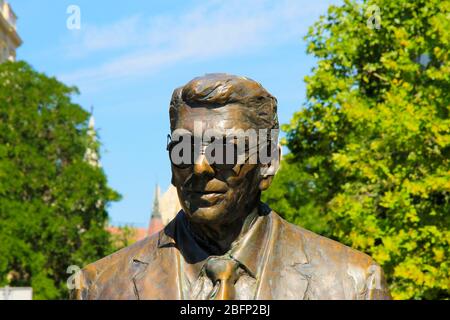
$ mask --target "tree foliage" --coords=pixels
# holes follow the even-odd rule
[[[69,265],[83,266],[104,256],[111,251],[110,237],[105,228],[107,220],[107,204],[119,198],[118,194],[108,187],[106,177],[101,168],[90,165],[83,160],[87,147],[96,148],[87,134],[87,121],[89,114],[70,100],[77,90],[35,71],[25,62],[0,64],[0,286],[32,286],[37,299],[65,298],[67,294],[66,281],[69,276],[66,272]]]
[[[306,77],[308,100],[304,107],[294,115],[290,123],[282,128],[286,133],[285,143],[291,152],[285,158],[272,187],[263,197],[287,219],[367,253],[384,267],[394,299],[430,299],[449,298],[450,190],[450,44],[450,0],[379,1],[345,1],[341,6],[331,6],[327,14],[311,27],[306,37],[309,53],[317,58],[317,64],[311,76]],[[372,4],[380,8],[381,28],[369,28],[367,10]]]

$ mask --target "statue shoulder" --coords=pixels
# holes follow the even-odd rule
[[[128,261],[130,259],[134,256],[139,254],[143,251],[157,246],[158,238],[158,233],[153,235],[136,242],[129,246],[121,249],[93,263],[85,267],[90,268],[103,269],[124,261]]]
[[[317,274],[327,275],[332,274],[338,275],[343,278],[351,278],[359,289],[359,297],[363,299],[390,299],[390,295],[388,290],[383,271],[379,265],[368,255],[336,241],[325,237],[296,225],[289,223],[277,214],[273,212],[274,220],[278,220],[279,230],[279,239],[282,243],[283,248],[292,247],[298,252],[290,254],[293,256],[305,256],[306,265]]]
[[[302,242],[303,248],[308,256],[314,257],[319,253],[323,256],[338,258],[339,257],[345,261],[345,263],[356,263],[360,265],[369,265],[373,263],[373,259],[368,255],[332,239],[320,235],[297,225],[295,225],[285,220],[276,213],[274,212],[275,216],[280,220],[279,224],[283,230],[285,241],[295,241]]]
[[[132,275],[134,257],[146,255],[155,251],[157,247],[159,238],[159,233],[145,238],[129,246],[119,250],[101,259],[86,266],[80,271],[76,280],[75,288],[70,293],[70,299],[86,299],[90,290],[100,284],[103,285],[111,281],[115,282],[124,281],[122,280],[128,281]],[[120,270],[120,277],[117,277],[117,270]]]

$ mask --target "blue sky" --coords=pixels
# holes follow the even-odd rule
[[[320,15],[325,13],[329,5],[338,1],[325,0],[317,1],[292,0],[264,1],[159,1],[137,0],[123,2],[100,0],[95,1],[79,0],[8,0],[18,16],[18,30],[24,42],[18,53],[18,59],[27,61],[37,70],[56,77],[67,84],[79,86],[81,94],[74,99],[89,111],[93,104],[96,124],[102,144],[101,161],[111,186],[123,195],[122,201],[112,204],[109,211],[113,224],[132,224],[145,227],[149,221],[155,184],[159,184],[164,191],[170,184],[170,166],[165,148],[166,136],[169,131],[168,107],[172,91],[195,77],[206,73],[221,72],[247,76],[258,81],[279,100],[279,121],[286,124],[294,112],[302,106],[305,98],[304,76],[310,73],[315,60],[306,54],[303,38],[309,27]],[[65,24],[70,15],[66,12],[69,5],[78,5],[81,11],[81,29],[69,30]]]

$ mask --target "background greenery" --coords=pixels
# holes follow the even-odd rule
[[[448,58],[450,35],[450,1],[427,0],[423,1],[378,0],[374,1],[346,1],[340,6],[333,6],[310,30],[306,38],[309,53],[317,58],[317,65],[307,79],[307,101],[283,128],[286,133],[284,143],[291,152],[285,157],[272,187],[262,196],[270,205],[288,220],[367,253],[381,264],[386,273],[394,299],[449,299],[450,162],[450,63]],[[98,146],[87,134],[87,121],[89,114],[70,100],[77,90],[35,71],[24,62],[0,64],[0,286],[32,286],[37,299],[67,298],[67,266],[75,265],[83,266],[129,244],[134,231],[124,227],[124,232],[112,237],[106,230],[108,204],[119,199],[119,195],[109,187],[103,169],[87,164],[83,157],[88,147],[98,150]],[[367,19],[373,24],[373,11],[366,10],[373,3],[380,8],[381,28],[368,28]]]
[[[450,23],[450,0],[432,0],[422,1],[379,0],[375,1],[345,1],[343,5],[330,7],[327,14],[311,27],[307,36],[308,52],[318,59],[311,76],[306,77],[308,101],[282,129],[287,133],[284,143],[291,151],[284,159],[280,170],[264,199],[277,211],[290,221],[337,240],[371,255],[385,270],[394,299],[441,299],[450,297],[449,284],[450,200],[450,63],[449,59]],[[367,8],[375,3],[380,9],[381,24],[379,29],[367,27],[367,21],[374,12],[367,12]]]
[[[90,165],[83,159],[88,146],[96,151],[98,147],[87,133],[87,122],[89,114],[71,100],[71,96],[78,91],[35,71],[24,62],[0,64],[0,286],[32,286],[34,299],[65,299],[68,295],[66,281],[70,275],[66,273],[69,265],[83,266],[104,256],[112,251],[110,236],[106,230],[107,216],[106,207],[112,200],[118,200],[119,195],[108,187],[105,174],[100,168]]]

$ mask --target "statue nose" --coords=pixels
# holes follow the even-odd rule
[[[203,154],[201,154],[195,162],[194,165],[194,174],[199,175],[205,175],[212,176],[215,174],[214,170],[208,162],[205,155]]]

